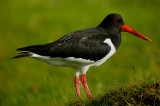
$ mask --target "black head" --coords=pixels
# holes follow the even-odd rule
[[[119,30],[121,30],[121,26],[125,25],[124,24],[124,22],[122,16],[118,14],[109,14],[100,24],[99,26],[106,29],[113,29],[111,28],[115,29],[115,28]]]
[[[113,33],[118,33],[116,32],[120,33],[122,31],[128,32],[140,38],[148,41],[151,42],[152,40],[136,31],[130,27],[125,24],[121,15],[117,14],[110,14],[100,23],[99,27],[103,28],[109,33],[110,32],[111,33],[115,32]]]

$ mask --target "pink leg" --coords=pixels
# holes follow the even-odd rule
[[[81,81],[84,87],[88,97],[91,98],[92,98],[92,96],[90,92],[86,81],[86,77],[85,74],[82,74],[81,79]]]
[[[75,83],[77,96],[80,97],[80,84],[79,75],[76,75],[75,78]]]

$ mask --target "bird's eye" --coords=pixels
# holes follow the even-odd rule
[[[113,22],[117,22],[118,21],[117,18],[113,18]]]

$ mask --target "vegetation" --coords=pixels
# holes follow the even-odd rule
[[[56,40],[66,34],[77,30],[97,26],[109,13],[118,13],[122,15],[126,24],[139,32],[152,39],[151,43],[138,38],[128,33],[122,32],[122,43],[117,53],[110,58],[102,65],[98,67],[91,67],[87,73],[87,77],[88,85],[93,96],[100,99],[96,100],[99,101],[107,99],[111,101],[116,101],[113,96],[120,94],[126,98],[123,103],[129,103],[128,100],[132,104],[148,104],[144,101],[135,100],[134,95],[132,91],[137,91],[135,95],[140,94],[141,88],[147,89],[150,94],[150,88],[156,84],[159,84],[160,78],[160,61],[159,57],[160,51],[159,47],[160,43],[159,39],[160,27],[159,20],[160,14],[158,14],[160,1],[158,0],[134,0],[130,1],[126,0],[91,0],[82,0],[78,1],[70,0],[29,0],[25,1],[19,0],[5,0],[0,2],[0,106],[17,105],[23,106],[28,105],[64,105],[72,103],[77,100],[74,82],[74,72],[72,69],[64,67],[59,67],[51,66],[45,63],[29,58],[11,60],[10,57],[14,56],[18,53],[15,50],[20,47],[32,45],[48,43]],[[81,93],[82,101],[88,101],[83,87],[81,84]],[[143,98],[145,94],[144,90],[142,97]],[[96,99],[90,102],[95,103]],[[123,89],[125,85],[127,89]],[[154,96],[154,97],[158,98],[158,96]],[[130,98],[129,96],[134,96]],[[133,98],[133,101],[130,99]]]
[[[121,88],[117,89],[113,89],[105,94],[105,95],[95,99],[87,101],[83,100],[80,100],[72,101],[68,104],[71,106],[73,105],[73,106],[77,105],[78,106],[84,105],[88,106],[95,106],[112,105],[122,105],[120,106],[130,105],[147,106],[145,105],[154,106],[158,106],[160,103],[160,83],[151,83],[153,84],[147,83],[146,82],[137,86],[137,84],[127,87],[125,86]]]

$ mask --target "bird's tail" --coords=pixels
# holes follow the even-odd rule
[[[45,53],[45,56],[48,52],[49,54],[50,48],[52,45],[53,44],[46,44],[44,45],[34,45],[20,48],[19,48],[15,51],[20,51],[20,55],[15,56],[10,59],[18,58],[29,57],[33,55],[34,54],[44,55]]]
[[[12,59],[19,58],[28,57],[32,56],[32,53],[26,52],[21,51],[23,52],[19,53],[21,54],[10,58]]]

